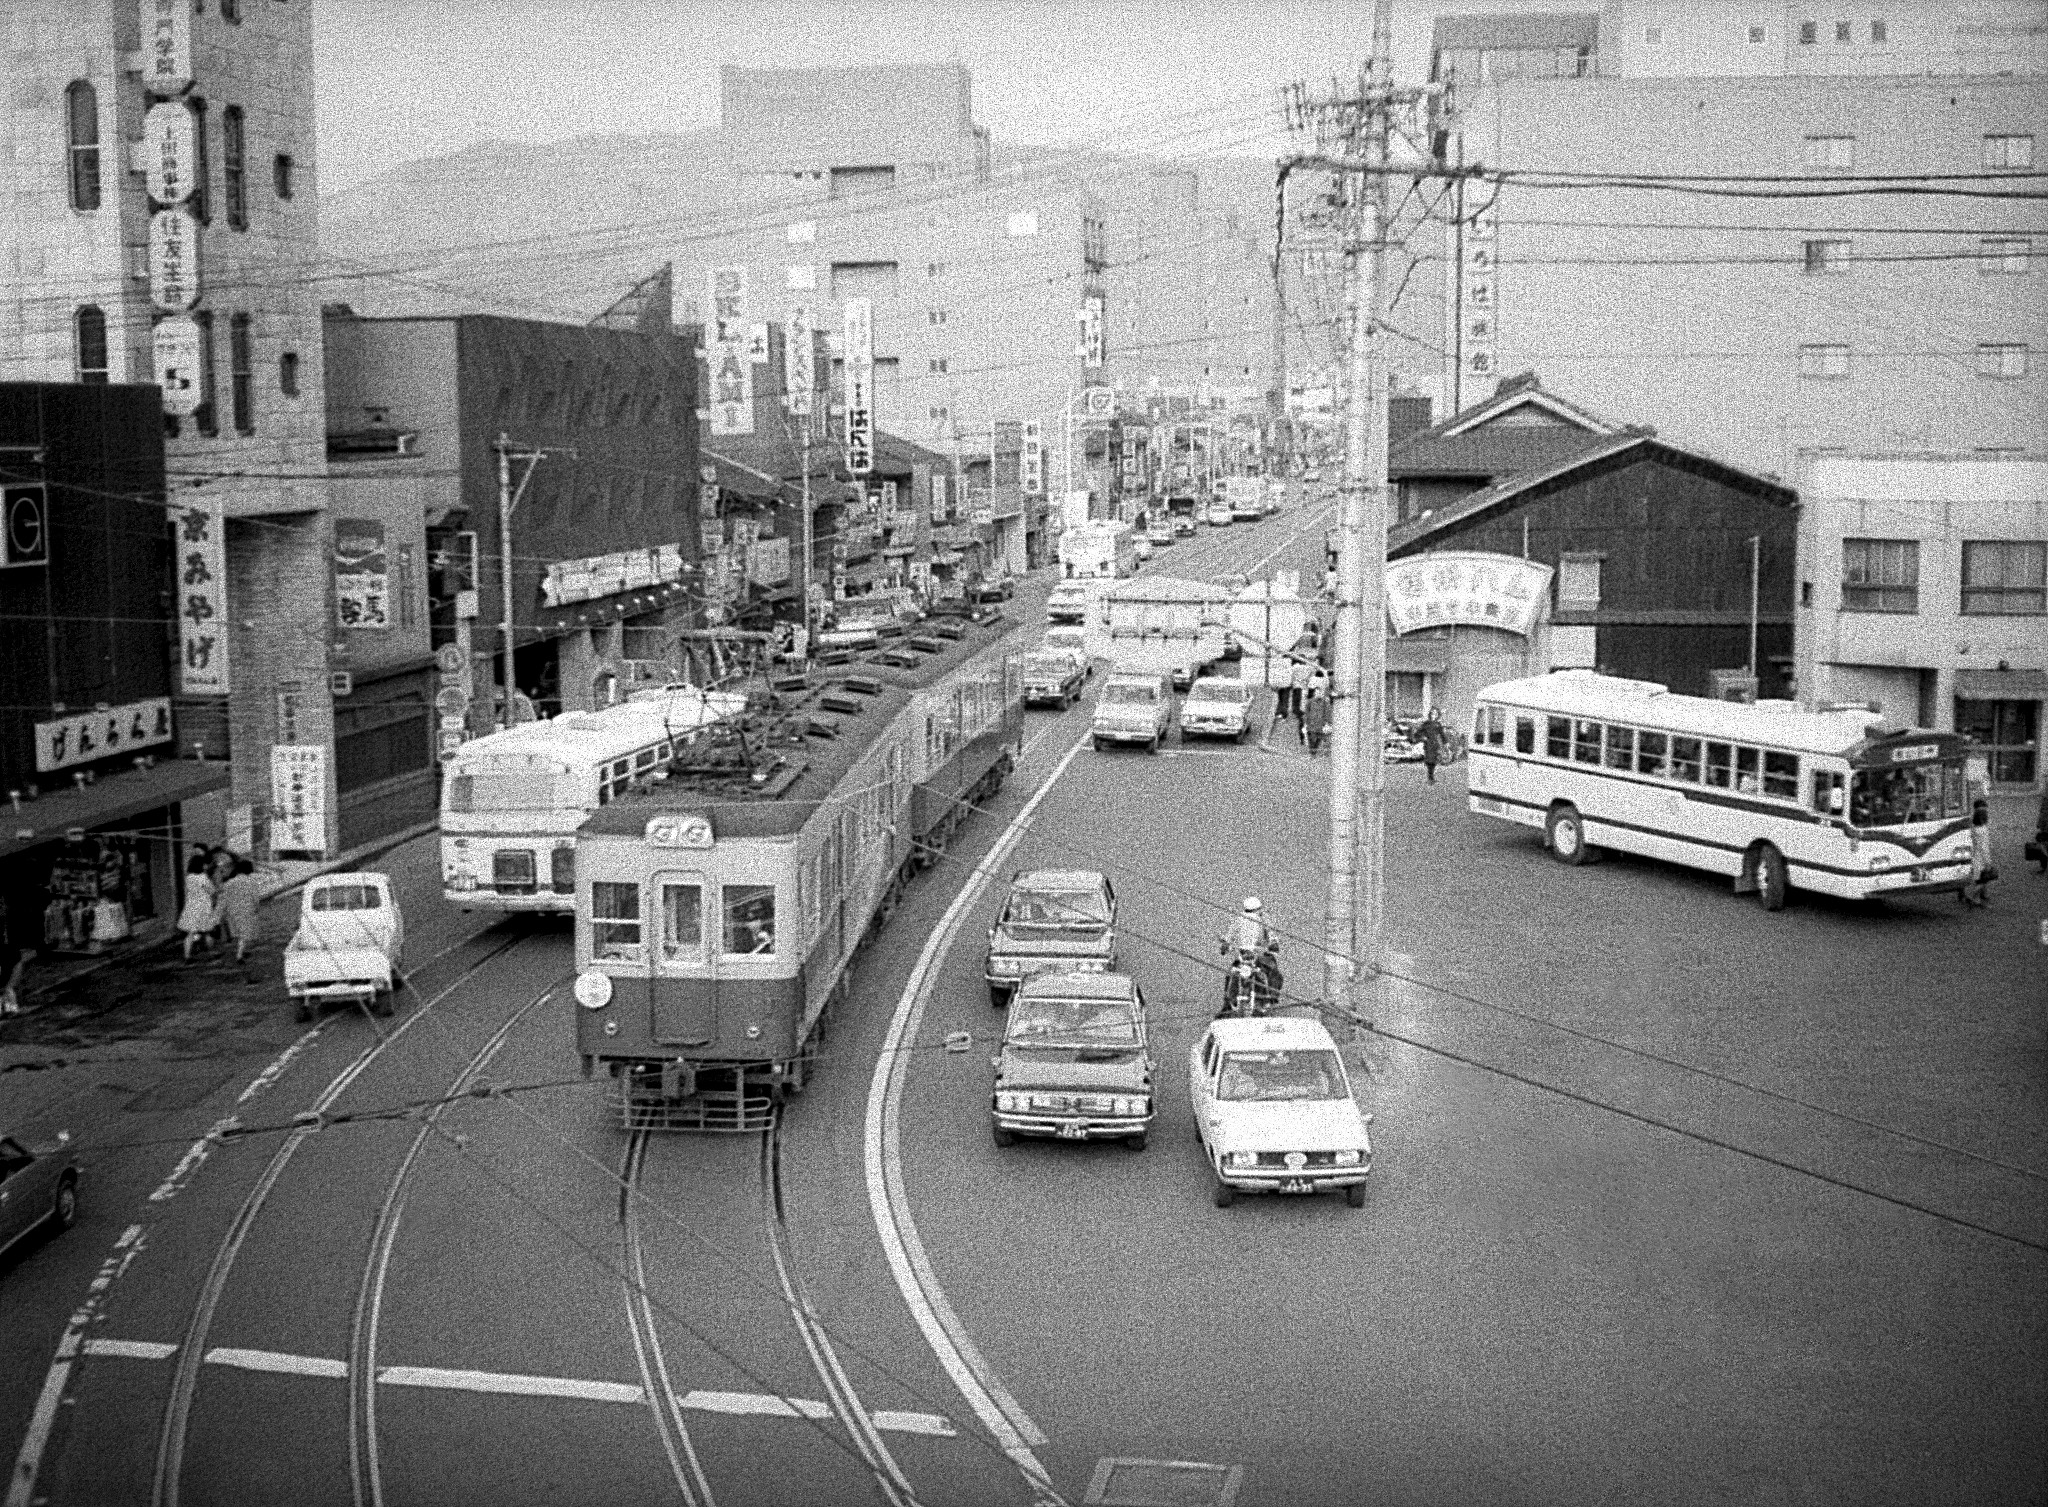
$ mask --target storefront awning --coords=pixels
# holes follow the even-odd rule
[[[1451,645],[1444,640],[1420,640],[1389,638],[1386,643],[1386,671],[1390,673],[1418,673],[1441,674],[1447,670]]]
[[[106,775],[81,788],[73,786],[45,793],[33,802],[24,802],[19,811],[0,809],[0,862],[42,845],[63,839],[73,830],[89,830],[226,787],[230,781],[230,767],[225,761],[163,760],[152,767]]]
[[[1955,674],[1954,695],[1963,700],[2048,700],[2048,671],[2036,669],[2001,670],[1960,669]]]

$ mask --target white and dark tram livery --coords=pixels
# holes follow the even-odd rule
[[[913,873],[935,861],[974,804],[994,793],[1018,758],[1022,724],[1021,650],[1011,623],[991,613],[989,621],[940,620],[880,649],[760,686],[745,715],[710,728],[653,776],[588,816],[575,843],[577,1040],[586,1075],[609,1071],[626,1128],[756,1131],[768,1125],[776,1100],[803,1087],[828,1010],[844,995],[855,949],[886,919]]]

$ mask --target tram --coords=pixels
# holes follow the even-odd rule
[[[767,1127],[778,1101],[804,1087],[828,1012],[844,997],[854,952],[887,918],[913,874],[935,862],[972,806],[998,790],[1021,750],[1023,650],[1013,624],[996,616],[987,622],[947,619],[863,653],[834,652],[806,673],[761,684],[741,716],[715,724],[583,821],[575,842],[576,1037],[586,1076],[609,1074],[625,1129],[753,1131]]]

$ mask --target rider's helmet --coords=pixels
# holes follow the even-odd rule
[[[1263,905],[1258,897],[1246,897],[1242,903],[1243,912],[1250,915],[1256,915],[1260,913]]]

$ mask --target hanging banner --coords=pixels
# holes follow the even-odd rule
[[[144,90],[153,95],[169,97],[183,93],[193,82],[192,45],[192,6],[189,0],[139,0],[142,46],[142,79]]]
[[[181,206],[158,211],[150,217],[148,236],[148,264],[152,303],[156,309],[169,314],[183,313],[196,303],[200,292],[198,257],[199,223]]]
[[[710,344],[744,344],[747,337],[746,312],[748,293],[748,271],[745,265],[728,265],[709,268],[707,272],[707,305],[706,338]]]
[[[1448,552],[1401,560],[1386,567],[1385,598],[1389,624],[1396,635],[1453,624],[1493,627],[1526,637],[1532,631],[1536,613],[1548,595],[1553,568],[1514,556],[1475,552]]]
[[[271,847],[273,854],[288,852],[326,855],[326,746],[318,744],[279,744],[272,747],[272,814]]]
[[[203,348],[198,324],[189,317],[180,316],[163,320],[154,329],[152,339],[153,364],[156,383],[160,387],[162,408],[166,414],[181,417],[192,415],[200,405],[203,395],[200,370]]]
[[[179,510],[172,515],[177,557],[180,641],[180,684],[185,695],[229,695],[230,688],[224,534],[224,520],[204,506]]]
[[[1098,294],[1084,296],[1082,308],[1083,362],[1084,368],[1099,369],[1104,365],[1106,356],[1105,298]]]
[[[338,519],[335,524],[334,569],[337,621],[342,628],[383,630],[391,628],[388,555],[383,522],[374,520]]]
[[[1466,224],[1461,239],[1459,305],[1459,364],[1462,377],[1483,381],[1492,380],[1498,373],[1497,336],[1498,332],[1497,279],[1499,214],[1497,205],[1491,202]]]
[[[756,585],[771,586],[780,585],[789,581],[791,573],[790,540],[780,537],[759,539],[747,547],[747,576]]]
[[[35,724],[36,769],[38,773],[52,772],[75,765],[172,741],[170,698],[159,697]]]
[[[1044,458],[1042,422],[1038,420],[1025,420],[1022,425],[1019,477],[1021,492],[1027,496],[1042,496],[1044,491]]]
[[[849,299],[844,305],[843,338],[845,383],[847,464],[850,475],[863,476],[873,471],[874,452],[872,309],[870,299]]]
[[[800,304],[789,308],[785,322],[785,400],[788,412],[801,417],[812,413],[812,398],[815,375],[811,308]]]
[[[198,146],[196,119],[191,109],[184,101],[162,101],[151,106],[145,113],[143,125],[145,181],[149,198],[162,208],[184,203],[194,191]]]
[[[747,327],[746,346],[747,361],[751,364],[767,364],[770,360],[768,324],[764,322],[750,322]]]
[[[711,390],[710,431],[713,435],[752,435],[754,431],[752,363],[748,359],[744,341],[709,344],[707,351]]]

